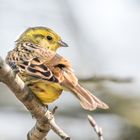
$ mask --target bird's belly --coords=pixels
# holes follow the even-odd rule
[[[43,104],[48,104],[54,101],[59,98],[59,97],[61,94],[63,90],[63,89],[60,85],[52,83],[36,82],[38,83],[34,83],[31,87],[30,85],[30,88],[33,92],[40,100]]]

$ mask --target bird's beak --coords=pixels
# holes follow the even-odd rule
[[[58,44],[62,47],[68,47],[68,45],[64,42],[61,40],[57,42],[59,43]]]

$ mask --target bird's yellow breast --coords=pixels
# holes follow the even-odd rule
[[[60,85],[52,83],[38,82],[34,83],[33,83],[32,87],[31,85],[30,88],[33,92],[40,100],[43,104],[48,104],[56,100],[61,94],[63,90],[63,89]]]

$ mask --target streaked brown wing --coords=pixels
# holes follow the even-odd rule
[[[34,58],[27,61],[21,61],[23,62],[18,65],[18,66],[29,75],[36,78],[49,81],[52,82],[59,82],[58,80],[52,72],[47,65],[43,64],[39,58],[37,57]]]
[[[18,45],[14,50],[9,52],[7,57],[6,59],[7,63],[11,66],[13,70],[18,68],[19,72],[30,76],[35,77],[39,79],[47,80],[48,81],[61,83],[62,82],[64,78],[63,79],[62,69],[67,67],[71,67],[71,64],[68,62],[69,61],[58,54],[48,49],[42,47],[36,46],[36,45],[29,42],[24,42],[20,44],[16,44]]]

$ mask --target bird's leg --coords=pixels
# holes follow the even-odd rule
[[[55,106],[52,111],[52,114],[55,114],[57,109],[58,109],[58,106]]]
[[[46,109],[49,110],[49,106],[47,105],[45,105]]]

